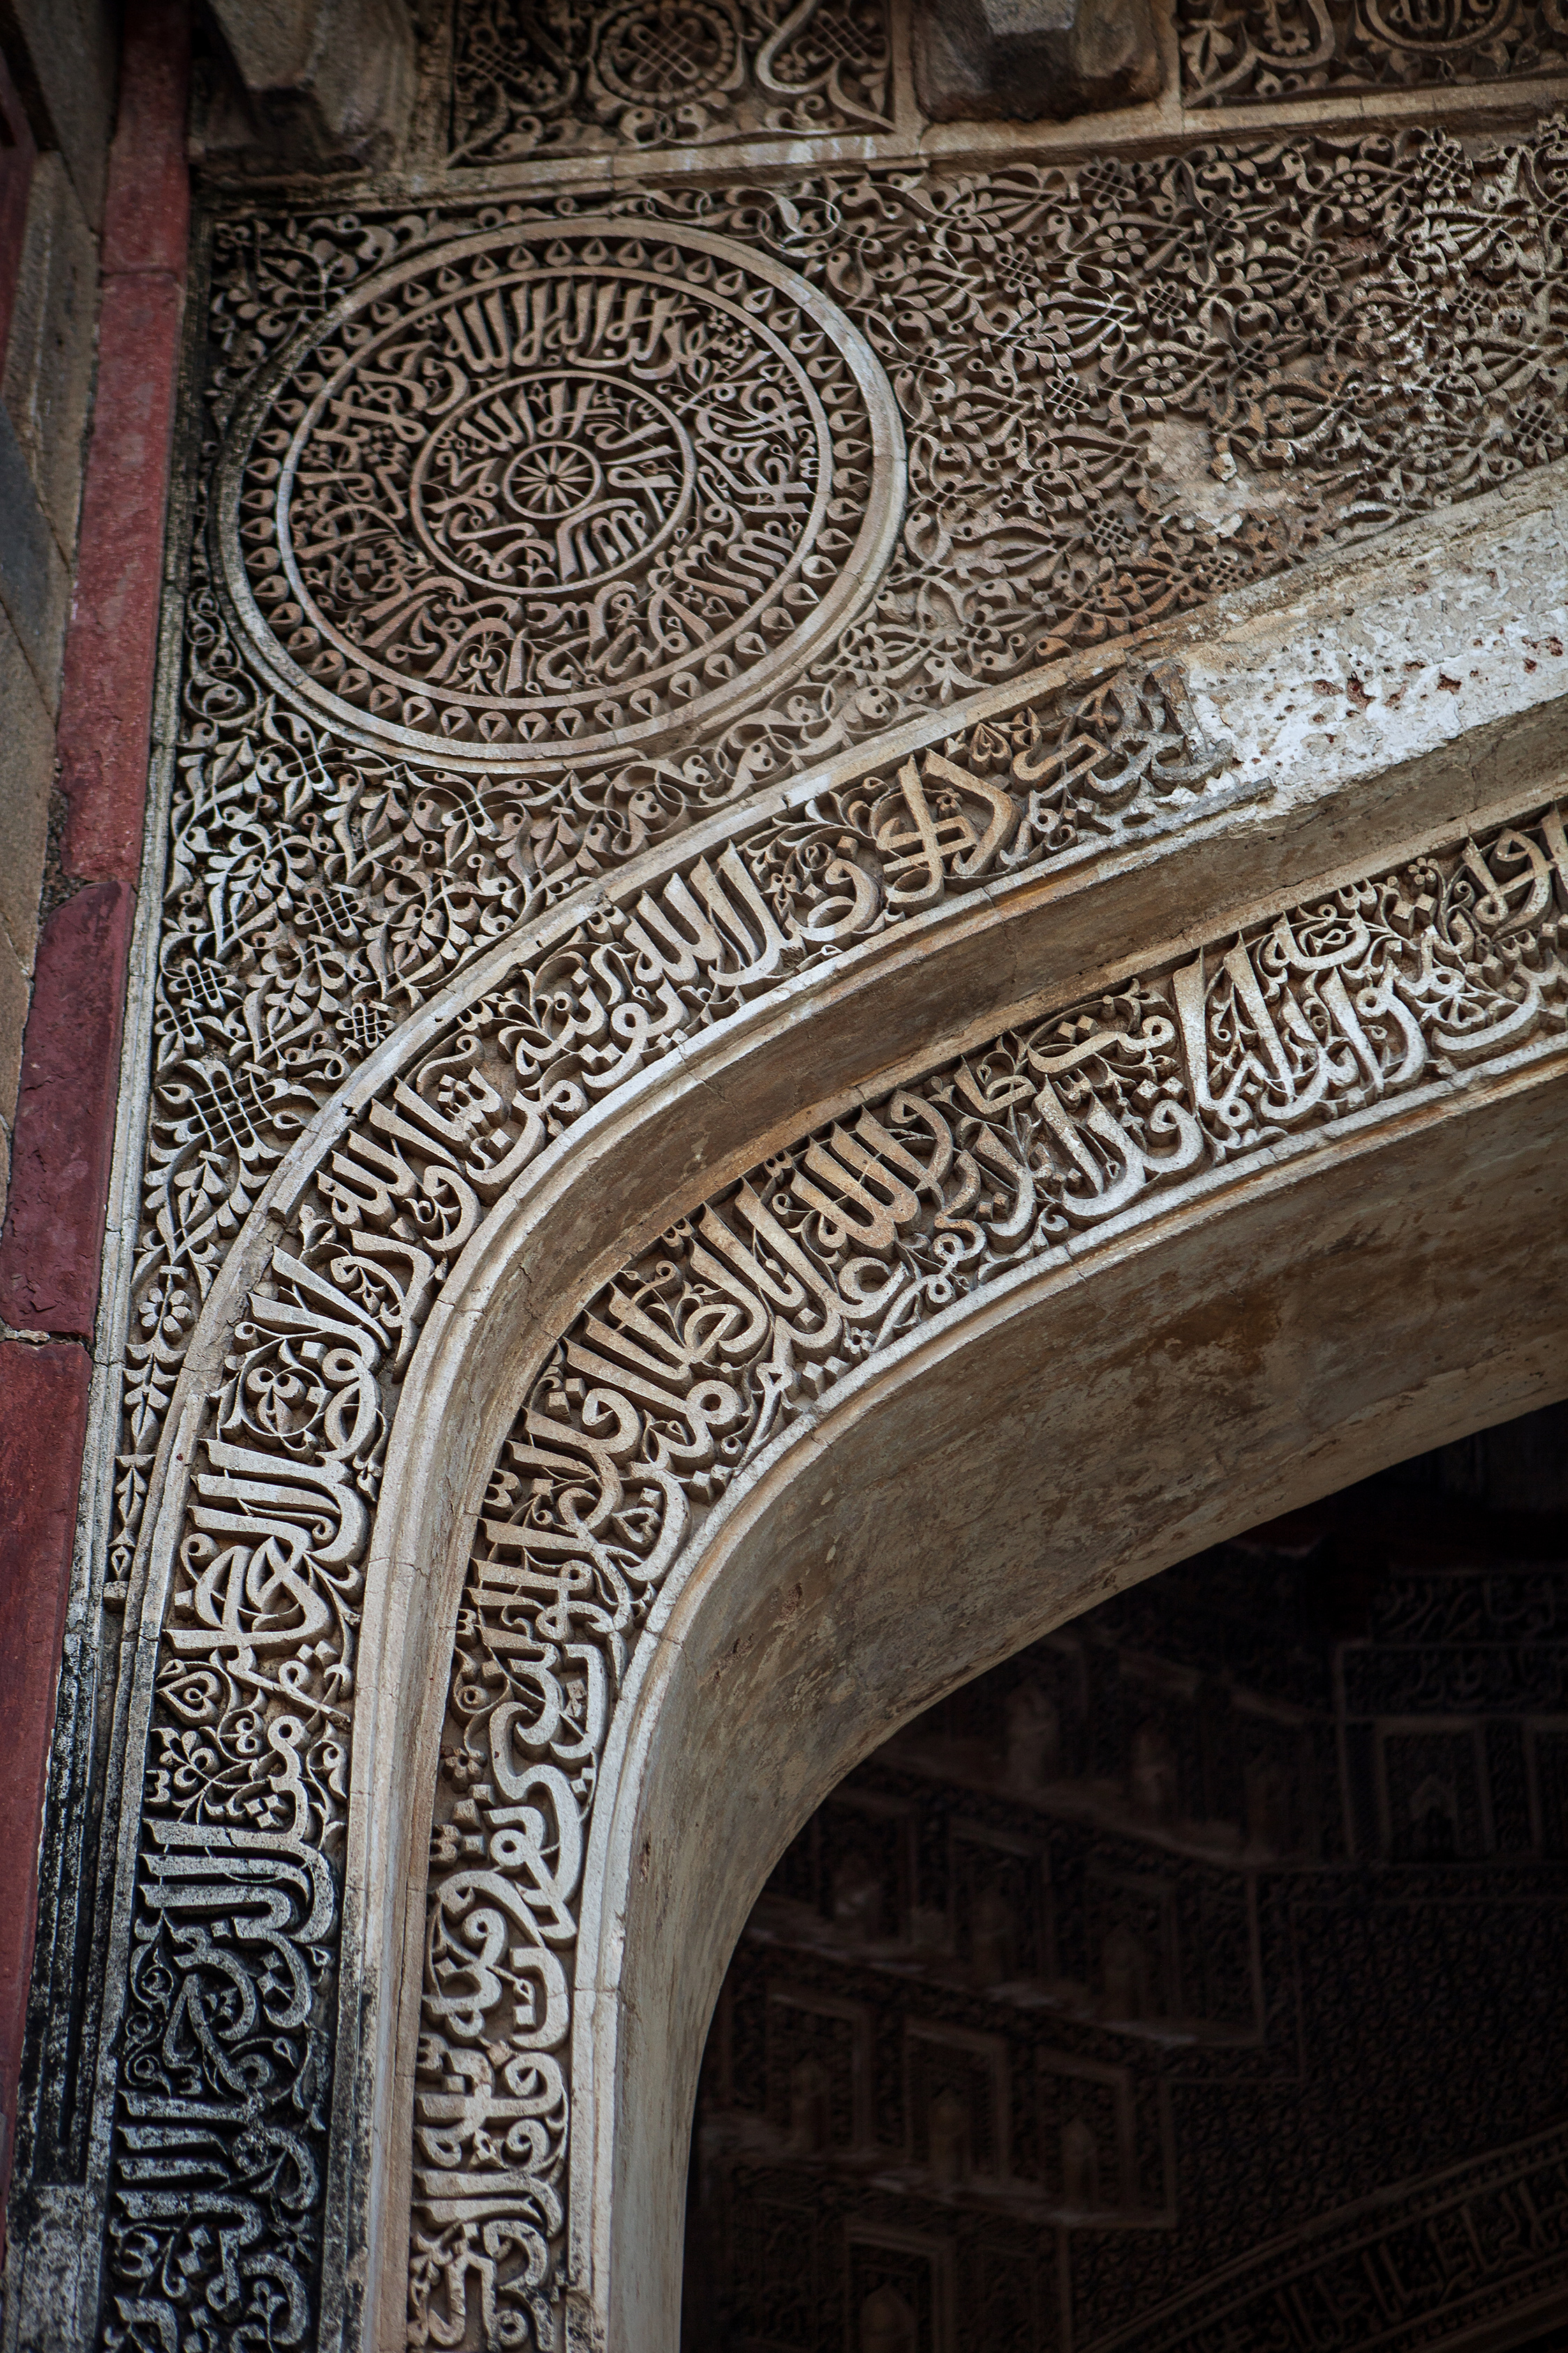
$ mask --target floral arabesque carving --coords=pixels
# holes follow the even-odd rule
[[[654,1599],[732,1480],[760,1448],[887,1345],[956,1307],[1019,1266],[1085,1240],[1135,1206],[1173,1197],[1289,1141],[1327,1137],[1331,1121],[1539,1041],[1560,1045],[1568,1012],[1568,969],[1556,951],[1568,896],[1568,837],[1555,809],[1542,819],[1325,895],[1099,998],[1015,1030],[806,1136],[679,1223],[600,1291],[550,1353],[502,1449],[485,1495],[457,1627],[433,1835],[416,2122],[410,2284],[411,2342],[454,2347],[507,2341],[552,2347],[563,2213],[575,1908],[598,1761],[626,1665]]]
[[[437,771],[424,780],[373,754],[343,756],[316,723],[255,691],[223,633],[198,613],[192,634],[193,739],[176,796],[142,1244],[132,1280],[138,1322],[129,1341],[112,1570],[117,1596],[129,1574],[162,1427],[197,1318],[235,1233],[290,1143],[352,1070],[471,956],[679,827],[682,806],[648,763],[565,784],[531,823],[508,784]],[[990,876],[1043,863],[1105,838],[1172,795],[1197,791],[1226,765],[1226,751],[1205,740],[1173,666],[1156,676],[1133,665],[1084,693],[1022,706],[948,743],[970,786],[874,777],[766,822],[747,839],[745,897],[730,917],[725,953],[680,973],[680,995],[645,1018],[629,1010],[647,992],[629,964],[617,980],[591,965],[605,941],[589,927],[552,955],[536,1011],[527,1101],[553,1136],[591,1100],[701,1019],[711,1019],[791,965]],[[778,955],[747,973],[744,950],[764,905],[778,928]],[[696,913],[688,898],[658,919],[667,941]],[[547,1007],[570,974],[571,1017]]]
[[[605,210],[647,239],[681,229],[717,234],[814,283],[865,337],[884,366],[903,418],[909,480],[905,533],[875,599],[833,645],[817,647],[796,678],[700,745],[704,774],[742,788],[1068,650],[1184,613],[1212,596],[1299,562],[1317,548],[1489,487],[1564,449],[1563,248],[1568,143],[1558,118],[1521,140],[1470,151],[1434,131],[1212,147],[1173,157],[992,170],[828,172],[782,187],[657,188],[615,199]],[[260,241],[250,224],[220,227],[214,305],[214,390],[221,407],[289,333],[378,272],[399,271],[460,225],[448,214],[284,218]],[[570,199],[490,206],[475,220],[529,237],[578,218]]]
[[[456,164],[628,148],[640,151],[743,138],[890,130],[890,45],[886,0],[621,0],[621,5],[539,6],[531,0],[463,0],[455,21],[450,162]]]
[[[147,1204],[137,1264],[113,1592],[121,1589],[161,1416],[195,1317],[233,1231],[302,1119],[429,989],[504,930],[716,806],[1055,653],[1167,618],[1336,539],[1482,488],[1564,448],[1563,241],[1568,213],[1568,144],[1560,121],[1472,154],[1441,133],[1313,139],[1075,167],[821,175],[785,188],[651,192],[615,201],[629,237],[679,224],[740,239],[825,289],[881,356],[903,417],[910,480],[904,536],[872,606],[788,687],[691,745],[477,777],[461,735],[425,759],[356,733],[353,708],[313,712],[257,670],[198,550],[187,628],[182,753],[161,964]],[[422,288],[419,263],[465,227],[492,252],[502,230],[532,251],[544,224],[574,225],[563,203],[447,211],[238,216],[216,222],[207,389],[215,462],[256,381],[300,336],[338,316],[369,340],[383,329],[374,289]],[[258,567],[277,553],[269,512],[246,512]]]
[[[1407,0],[1183,0],[1179,19],[1184,96],[1191,106],[1221,105],[1371,88],[1415,88],[1568,71],[1568,16],[1558,0],[1449,0],[1436,9]]]
[[[485,1210],[595,1102],[715,1020],[923,911],[1133,827],[1164,796],[1200,793],[1228,756],[1202,736],[1179,677],[1131,666],[1058,708],[1022,706],[909,760],[759,818],[648,888],[601,905],[467,1011],[331,1151],[237,1321],[205,1421],[161,1643],[142,1817],[143,1841],[132,1936],[110,2233],[110,2343],[162,2344],[189,2318],[237,2349],[275,2307],[297,2317],[315,2310],[339,1914],[336,1873],[348,1804],[362,1570],[395,1399],[421,1324]],[[302,830],[292,860],[240,874],[257,955],[203,956],[207,934],[187,945],[194,971],[232,964],[248,994],[205,998],[208,1057],[169,1065],[168,1217],[197,1201],[187,1256],[211,1283],[224,1234],[276,1160],[250,1148],[258,1121],[209,1107],[226,1036],[258,1036],[269,972],[298,985],[292,1027],[280,1019],[268,1102],[297,1129],[335,1066],[327,1018],[350,1002],[354,968],[339,955],[317,960],[308,987],[279,915],[338,886],[310,861],[352,842],[365,778],[353,771],[335,810],[302,738],[273,731],[262,779],[293,807]],[[142,1448],[134,1509],[178,1372],[184,1332],[138,1345],[130,1384]],[[224,2230],[256,2250],[254,2270],[224,2256]],[[498,863],[500,904],[528,878]],[[204,917],[244,930],[229,901]]]
[[[1474,156],[1436,134],[1310,141],[1060,170],[825,174],[784,188],[651,192],[615,201],[630,235],[689,227],[751,242],[826,289],[882,356],[906,423],[911,489],[904,538],[868,611],[783,690],[679,753],[481,773],[463,738],[416,756],[290,696],[247,649],[202,548],[192,597],[170,891],[160,952],[146,1216],[135,1268],[111,1600],[124,1598],[160,1432],[193,1324],[262,1187],[301,1127],[398,1020],[487,944],[706,810],[1061,649],[1120,637],[1343,536],[1489,484],[1562,446],[1561,253],[1568,148],[1555,125]],[[353,1495],[369,1510],[405,1347],[498,1170],[558,1109],[526,1096],[500,1038],[424,1074],[340,1180],[358,1223],[318,1198],[255,1310],[212,1435],[250,1460],[199,1468],[239,1492],[208,1496],[171,1625],[211,1639],[165,1650],[142,1887],[182,1885],[184,1907],[141,1905],[121,2158],[156,2168],[171,2199],[233,2197],[258,2265],[243,2293],[183,2208],[117,2206],[110,2326],[160,2342],[163,2305],[218,2332],[258,2326],[249,2296],[311,2299],[322,2147],[315,2138],[336,1927],[297,1852],[330,1853],[343,1811],[357,1606]],[[520,203],[477,210],[259,216],[218,223],[208,386],[215,459],[258,372],[370,279],[451,242],[455,227],[533,228],[567,213]],[[566,1120],[655,1014],[595,997],[529,1049],[542,1073],[563,1056]],[[828,831],[788,847],[826,951],[856,933],[864,849],[836,809]],[[946,892],[1019,847],[1033,786],[1007,817],[973,797],[931,820]],[[708,964],[692,953],[700,1021],[759,950],[742,951],[719,920]],[[208,1863],[156,1879],[157,1821],[186,1828]],[[260,2198],[262,2141],[239,2137],[279,2116],[298,2146]],[[206,2103],[207,2154],[170,2157],[176,2101]],[[286,1996],[268,1935],[314,1957]],[[272,1872],[252,1936],[217,1936]],[[943,754],[978,780],[999,770],[968,738]],[[1069,839],[1046,809],[1027,855],[1050,856]],[[890,919],[876,849],[863,920]],[[266,2269],[289,2214],[287,2295]],[[909,884],[932,852],[911,817]],[[1110,731],[1184,732],[1118,714]],[[294,1651],[248,1637],[297,1630]]]

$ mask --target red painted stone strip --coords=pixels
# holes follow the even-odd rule
[[[24,1054],[5,1230],[0,1244],[0,1317],[16,1329],[49,1335],[48,1345],[0,1341],[0,1716],[6,1753],[0,1803],[0,2200],[8,2177],[19,2052],[36,1922],[38,1842],[85,1434],[89,1362],[106,1212],[129,950],[144,820],[166,510],[188,228],[184,121],[188,41],[186,0],[129,0],[124,26],[119,121],[110,152],[101,264],[98,385],[84,486],[76,591],[66,649],[57,747],[68,812],[60,854],[65,873],[84,885],[51,915],[40,941]]]
[[[106,279],[125,272],[163,271],[183,284],[187,262],[190,187],[184,146],[189,50],[186,0],[132,0],[126,11],[119,110],[107,186],[101,266]]]
[[[156,650],[163,532],[189,216],[188,178],[184,159],[186,47],[183,0],[142,0],[128,12],[120,119],[110,155],[105,218],[97,391],[91,448],[84,489],[76,594],[67,644],[58,740],[62,789],[71,806],[61,853],[67,871],[82,879],[134,881],[140,860]]]
[[[180,283],[162,273],[128,273],[104,280],[100,318],[100,359],[92,446],[84,491],[78,581],[66,650],[58,743],[61,788],[70,806],[60,853],[67,872],[89,880],[113,878],[133,885],[141,860],[160,599],[162,554],[182,302]]]
[[[89,1339],[97,1311],[132,896],[128,885],[112,880],[83,888],[50,916],[41,940],[24,1048],[12,1166],[12,1210],[0,1259],[0,1318],[16,1328]]]
[[[79,1469],[85,1434],[89,1367],[85,1350],[67,1344],[40,1346],[8,1341],[0,1345],[0,1714],[5,1734],[5,1767],[0,1777],[0,2079],[5,2093],[0,2151],[0,2198],[9,2175],[12,2129],[36,1919],[38,1841],[74,1534]]]

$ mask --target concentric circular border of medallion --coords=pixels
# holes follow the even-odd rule
[[[890,384],[867,341],[826,294],[769,256],[728,238],[676,225],[598,214],[495,225],[429,248],[367,278],[348,298],[295,338],[258,376],[235,416],[218,464],[213,513],[216,566],[240,633],[262,672],[293,700],[324,717],[342,735],[412,760],[459,770],[524,770],[689,744],[770,698],[839,634],[878,591],[901,527],[906,480],[902,427]],[[523,247],[601,244],[691,253],[771,288],[822,332],[849,371],[863,404],[870,438],[869,489],[855,540],[823,595],[773,649],[737,676],[647,717],[595,733],[515,735],[496,742],[407,725],[339,696],[304,668],[280,640],[258,599],[246,557],[247,479],[258,440],[291,382],[307,372],[313,352],[331,356],[309,392],[309,417],[321,416],[333,385],[352,376],[354,358],[331,347],[346,336],[357,349],[385,331],[387,313],[411,281],[439,277],[490,252],[511,253]],[[816,485],[810,526],[770,594],[775,596],[805,560],[832,494],[832,476],[824,467]],[[742,316],[744,299],[699,281],[692,291]],[[556,370],[573,364],[564,354],[546,364]],[[292,447],[308,427],[295,417]]]

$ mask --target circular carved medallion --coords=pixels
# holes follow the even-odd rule
[[[695,231],[630,235],[627,223],[589,219],[489,229],[376,276],[275,365],[237,422],[220,487],[219,530],[226,575],[241,620],[269,669],[355,732],[486,764],[612,751],[722,717],[797,670],[873,590],[898,527],[903,463],[896,412],[880,368],[857,332],[813,287],[760,255]]]

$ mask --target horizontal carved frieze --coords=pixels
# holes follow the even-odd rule
[[[1183,0],[1179,18],[1184,97],[1194,107],[1285,100],[1373,89],[1413,90],[1568,72],[1568,16],[1556,0],[1453,0],[1437,8],[1419,5],[1419,0],[1290,0],[1257,6],[1247,0]]]
[[[640,153],[749,137],[778,140],[891,129],[890,35],[887,0],[622,0],[622,5],[593,7],[575,0],[546,9],[529,0],[463,0],[455,16],[450,158],[455,164],[620,150]]]

